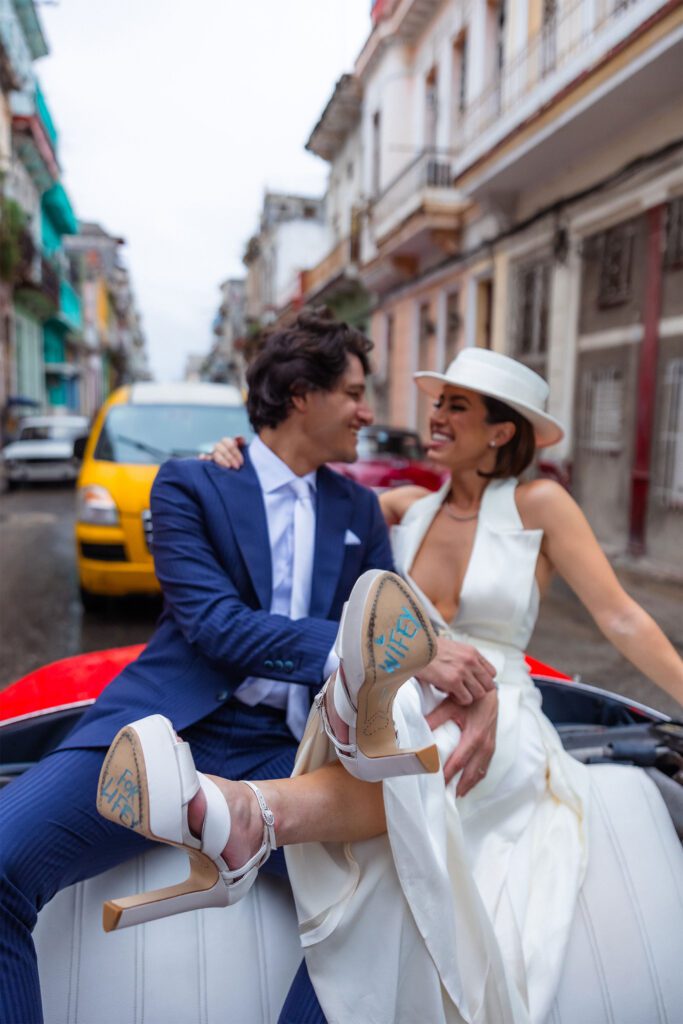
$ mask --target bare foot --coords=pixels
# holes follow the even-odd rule
[[[236,782],[213,776],[207,776],[218,786],[225,799],[230,811],[231,825],[229,840],[222,853],[223,858],[231,869],[235,870],[245,863],[260,849],[263,839],[263,821],[256,797],[252,790],[241,782]],[[190,802],[188,809],[188,824],[193,835],[200,839],[206,808],[206,799],[201,789]],[[259,786],[263,789],[267,789],[267,785],[260,782]],[[269,794],[264,797],[269,802]]]
[[[334,704],[334,688],[337,684],[337,674],[335,673],[334,679],[328,687],[325,696],[325,707],[331,728],[336,738],[342,743],[347,744],[349,741],[349,727],[339,715]]]

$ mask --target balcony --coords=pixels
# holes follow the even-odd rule
[[[33,79],[32,60],[47,54],[47,47],[32,5],[20,5],[21,19],[17,12],[14,4],[5,0],[0,6],[0,79],[6,91],[17,90],[27,87]],[[29,23],[33,24],[32,30]]]
[[[15,278],[15,294],[26,307],[39,319],[45,319],[56,312],[60,304],[60,278],[54,267],[41,253],[29,231],[23,230],[19,240],[20,259]]]
[[[57,134],[45,100],[39,88],[30,87],[21,92],[13,92],[10,96],[10,104],[12,116],[12,127],[16,148],[20,158],[27,168],[41,193],[47,191],[59,176],[60,171],[56,155]]]
[[[441,0],[374,0],[371,7],[372,30],[358,58],[356,65],[356,73],[361,77],[378,57],[388,42],[397,40],[408,45],[414,44],[422,31],[440,6]]]
[[[419,153],[385,189],[374,202],[371,208],[372,235],[378,250],[391,251],[394,256],[404,255],[423,256],[429,248],[449,246],[459,225],[459,217],[466,204],[461,192],[453,186],[453,169],[451,157],[429,148]]]
[[[79,332],[82,327],[82,307],[80,297],[69,281],[62,277],[59,283],[59,319],[67,329],[75,333]]]
[[[337,244],[316,266],[303,272],[301,281],[303,300],[307,302],[323,298],[326,291],[332,285],[339,281],[345,275],[356,270],[352,265],[350,239],[346,238]]]
[[[678,4],[663,4],[658,0],[559,0],[554,14],[516,55],[507,60],[488,87],[470,103],[461,122],[458,141],[461,150],[455,171],[460,174],[474,165],[475,183],[478,177],[477,162],[487,168],[480,180],[502,193],[531,188],[574,160],[577,152],[588,152],[633,129],[633,113],[643,120],[664,110],[683,89],[683,29]],[[515,133],[525,142],[529,156],[507,159],[496,168],[496,149]],[[552,127],[553,116],[561,117],[563,131],[555,133]],[[533,138],[534,124],[540,124],[537,138]],[[479,199],[476,183],[471,195]]]

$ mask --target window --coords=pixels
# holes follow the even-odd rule
[[[655,493],[660,504],[665,507],[683,510],[683,358],[676,358],[669,362],[664,375],[663,413],[659,440],[661,456],[657,485]]]
[[[499,0],[497,11],[497,20],[495,32],[495,62],[494,73],[496,104],[496,109],[500,111],[502,104],[503,74],[505,59],[505,52],[506,8],[506,0]]]
[[[632,281],[634,238],[634,225],[630,223],[617,226],[598,237],[598,250],[600,258],[600,271],[598,297],[599,308],[608,308],[620,305],[629,301],[632,295]]]
[[[444,362],[444,368],[448,367],[455,357],[458,351],[462,326],[462,319],[460,313],[460,299],[458,291],[448,294],[446,301],[446,324]]]
[[[542,9],[541,48],[541,74],[545,75],[555,68],[557,56],[557,24],[558,0],[543,0]]]
[[[666,234],[665,266],[670,269],[677,268],[683,266],[683,196],[671,201],[667,207]]]
[[[493,280],[488,276],[477,281],[476,288],[476,327],[475,342],[478,347],[491,348],[492,334],[493,288]]]
[[[465,30],[460,36],[455,44],[455,66],[457,70],[457,94],[458,98],[457,109],[460,114],[464,113],[467,103],[468,48],[468,40],[467,33]]]
[[[390,313],[386,317],[385,328],[386,332],[385,337],[386,352],[385,359],[385,379],[390,380],[393,359],[394,341],[395,328],[394,315]]]
[[[379,195],[381,179],[381,115],[378,110],[373,114],[372,123],[372,188],[374,197]]]
[[[435,66],[429,71],[425,81],[425,124],[424,141],[426,149],[432,149],[436,148],[438,115],[438,74],[437,67]]]
[[[551,266],[547,261],[539,261],[518,267],[513,294],[513,344],[515,354],[520,357],[532,357],[526,361],[533,362],[534,356],[540,361],[545,355],[548,348]]]
[[[434,324],[431,318],[431,310],[429,302],[424,302],[419,305],[418,316],[418,336],[417,369],[422,370],[433,369],[434,353],[434,347],[432,340],[435,330]],[[429,410],[431,405],[431,399],[420,389],[417,395],[417,425],[419,430],[425,429],[427,423]]]
[[[623,445],[624,425],[624,383],[622,371],[616,367],[602,367],[585,371],[581,383],[581,406],[579,430],[581,447],[591,453],[604,455],[620,453]]]
[[[434,332],[434,326],[431,320],[429,303],[422,303],[419,308],[419,350],[418,361],[420,368],[426,368],[428,359],[430,339]]]

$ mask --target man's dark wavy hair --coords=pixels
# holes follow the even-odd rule
[[[362,332],[336,319],[329,309],[304,308],[290,324],[277,327],[265,333],[255,356],[249,366],[246,374],[248,387],[247,408],[250,421],[256,433],[264,427],[273,428],[286,419],[292,408],[292,397],[314,391],[330,391],[334,389],[347,368],[347,360],[350,355],[358,356],[366,376],[370,373],[369,354],[373,344]]]

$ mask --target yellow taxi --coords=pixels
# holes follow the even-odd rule
[[[170,457],[193,457],[210,450],[214,442],[223,435],[252,434],[240,390],[230,385],[204,383],[158,384],[145,382],[123,387],[114,392],[102,407],[87,438],[77,442],[76,452],[83,460],[77,483],[76,545],[81,598],[85,610],[100,610],[108,596],[158,592],[150,545],[151,532],[150,491],[160,464]]]

